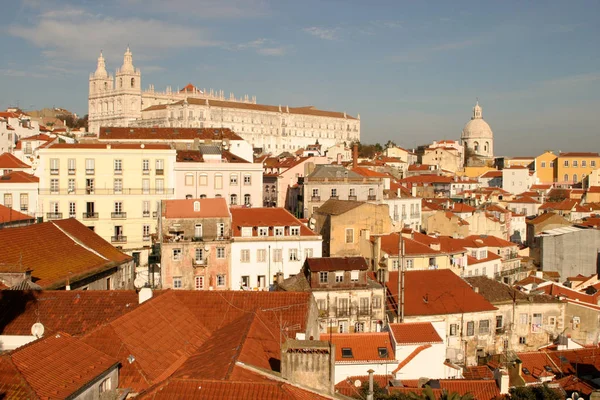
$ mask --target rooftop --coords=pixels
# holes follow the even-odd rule
[[[171,128],[173,127],[157,128],[123,127],[101,127],[98,136],[99,140],[112,140],[116,141],[121,140],[143,141],[148,140],[164,140],[168,141],[189,140],[199,139],[200,140],[244,140],[229,128]]]
[[[342,334],[338,333],[328,334],[321,334],[320,339],[324,341],[331,341],[335,346],[335,359],[337,363],[373,362],[379,363],[384,362],[391,362],[395,361],[394,352],[388,332],[381,332],[379,333],[362,333]],[[350,349],[350,351],[344,350],[345,349]]]
[[[389,325],[391,331],[394,337],[395,341],[398,345],[404,345],[444,343],[440,336],[431,323],[432,322],[410,322],[406,323],[394,323]]]
[[[232,235],[235,237],[242,237],[242,227],[252,227],[252,237],[260,237],[258,227],[268,227],[268,232],[267,236],[275,236],[275,232],[274,227],[300,227],[300,236],[318,236],[305,225],[290,213],[283,208],[230,208],[232,219]]]
[[[0,169],[27,169],[31,168],[31,166],[23,162],[12,154],[7,152],[0,154]]]
[[[369,269],[368,265],[363,257],[323,257],[321,258],[310,258],[306,259],[306,264],[311,272],[330,271],[342,271],[365,270]]]
[[[225,198],[205,198],[203,199],[190,199],[168,200],[163,200],[163,217],[168,219],[189,218],[227,218],[231,216]],[[195,212],[195,204],[200,205]]]

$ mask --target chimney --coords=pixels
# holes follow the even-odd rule
[[[281,377],[290,381],[290,382],[305,385],[313,389],[329,394],[334,394],[335,370],[335,345],[326,341],[312,340],[303,340],[287,339],[283,344],[281,350]]]
[[[342,155],[343,154],[339,153],[337,155],[337,164],[341,165],[342,161]]]
[[[358,164],[358,144],[355,143],[353,147],[353,168],[356,168]]]
[[[152,298],[153,296],[152,290],[148,287],[145,287],[141,289],[138,294],[139,300],[139,304],[141,304],[148,300]]]
[[[276,277],[276,282],[279,286],[280,285],[282,284],[284,280],[284,276],[282,272],[277,272]]]
[[[374,400],[374,370],[372,369],[370,369],[367,371],[369,375],[369,388],[368,393],[366,399],[369,400]]]
[[[495,371],[495,378],[500,391],[500,395],[505,395],[509,393],[509,376],[508,372],[504,369],[499,369]]]
[[[479,293],[479,287],[473,287],[473,289],[475,293]]]

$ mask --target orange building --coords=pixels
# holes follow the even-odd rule
[[[570,152],[559,154],[554,164],[555,176],[554,174],[555,182],[561,184],[575,184],[580,182],[600,165],[600,156],[598,153],[590,152]]]
[[[555,163],[557,156],[551,151],[545,151],[544,153],[536,157],[534,161],[534,170],[536,171],[536,175],[539,180],[539,183],[544,184],[551,184],[555,182]]]

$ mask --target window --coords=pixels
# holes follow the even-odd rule
[[[595,160],[591,160],[590,162],[590,166],[593,168],[597,167],[596,166],[596,162]]]
[[[75,202],[69,202],[69,217],[72,218],[76,218],[76,206]]]
[[[554,161],[551,161],[549,165],[550,168],[553,168],[554,166]]]
[[[248,276],[242,276],[241,279],[241,286],[246,288],[250,286],[250,277]]]
[[[354,232],[353,228],[346,228],[345,233],[345,240],[347,244],[350,243],[354,243]]]
[[[488,320],[483,320],[479,321],[479,334],[485,334],[489,333],[489,325],[490,321]]]
[[[194,237],[197,238],[202,238],[203,235],[202,224],[195,224],[194,229]]]
[[[449,328],[449,336],[457,336],[458,334],[458,324],[450,324]]]
[[[200,174],[198,178],[198,185],[201,186],[207,186],[208,184],[208,178],[207,174]]]
[[[258,235],[261,236],[268,236],[269,227],[259,227],[258,230]]]
[[[338,197],[337,193],[337,189],[336,188],[332,188],[331,191],[331,196],[332,198],[336,198]]]
[[[359,302],[360,308],[360,312],[364,314],[368,313],[370,311],[369,304],[369,298],[367,297],[364,297],[360,298],[360,304]]]
[[[534,313],[532,316],[531,331],[534,333],[538,333],[542,331],[542,321],[543,321],[541,313]]]
[[[244,205],[248,207],[252,206],[251,205],[251,195],[249,194],[245,194],[244,197]]]
[[[180,261],[182,257],[182,250],[181,248],[177,248],[172,250],[172,259],[175,261]]]
[[[76,170],[76,159],[71,159],[68,159],[68,174],[70,175],[75,174]]]
[[[319,197],[319,189],[315,188],[313,189],[312,190],[312,197]]]
[[[114,162],[114,173],[117,174],[121,174],[122,172],[122,160],[120,159],[115,159]]]
[[[142,211],[143,217],[149,217],[150,215],[150,201],[144,200],[142,203]]]
[[[327,283],[328,281],[328,272],[324,271],[320,271],[322,272],[319,272],[319,283]]]
[[[573,166],[574,168],[578,167],[578,162],[577,160],[573,160],[572,164],[572,168]]]
[[[28,194],[26,193],[21,193],[20,196],[20,210],[23,212],[27,212],[28,210],[29,201]]]
[[[111,390],[111,379],[110,377],[105,379],[99,384],[99,393],[104,393]]]
[[[365,323],[363,322],[356,322],[354,327],[354,331],[357,332],[364,332],[365,327]],[[379,348],[384,350],[388,351],[384,348]],[[384,359],[387,356],[383,356]],[[380,356],[381,358],[381,355]]]
[[[225,231],[225,224],[223,223],[217,223],[217,237],[222,238],[224,237]]]
[[[335,274],[335,282],[338,283],[342,283],[344,279],[344,275],[343,271],[337,271]]]
[[[342,348],[342,357],[345,358],[353,358],[352,348]]]
[[[150,180],[148,179],[142,179],[142,194],[149,194],[150,192]]]
[[[226,279],[224,274],[220,274],[218,275],[217,276],[217,286],[221,287],[225,286]]]
[[[392,260],[392,268],[393,270],[397,270],[399,265],[399,261],[396,259],[394,260]]]
[[[354,188],[350,188],[349,191],[349,196],[353,196],[356,197],[356,189]]]
[[[85,163],[86,167],[86,174],[94,174],[95,170],[95,160],[93,159],[86,159]]]
[[[245,263],[249,263],[250,261],[250,250],[248,249],[245,249],[241,250],[241,262]]]
[[[195,276],[194,279],[195,286],[195,290],[200,290],[204,288],[204,276]]]
[[[247,175],[249,174],[245,175],[244,176],[244,185],[251,185],[251,175]]]
[[[374,296],[372,299],[372,305],[373,309],[380,309],[382,305],[381,298],[380,296]]]
[[[576,316],[575,315],[572,319],[572,330],[579,329],[580,325],[580,317]]]
[[[473,321],[469,321],[468,323],[467,321],[467,331],[466,335],[469,336],[473,336],[474,334],[474,323]]]
[[[274,236],[284,236],[284,227],[274,227]]]
[[[526,337],[519,337],[519,344],[524,345],[526,344]]]
[[[202,263],[204,259],[204,252],[203,248],[195,248],[195,259],[196,263]]]
[[[216,257],[219,259],[224,259],[225,257],[225,247],[217,247],[217,253]]]
[[[163,175],[164,173],[164,160],[160,159],[158,159],[155,161],[156,169],[156,175]]]
[[[273,252],[273,261],[276,262],[282,262],[282,249],[274,249]]]
[[[163,194],[164,192],[164,180],[162,179],[156,179],[155,182],[155,188],[156,194]]]
[[[75,191],[75,179],[73,178],[69,178],[68,181],[68,193],[74,193]]]
[[[241,236],[244,237],[252,237],[253,229],[252,227],[242,227],[241,230]]]
[[[351,276],[351,281],[353,282],[357,282],[359,279],[359,271],[357,270],[352,270],[350,274]]]
[[[568,182],[569,180],[569,176],[568,174],[564,174],[564,182]]]
[[[238,183],[238,175],[236,174],[231,174],[230,177],[230,185],[232,186],[236,186]]]
[[[406,268],[408,269],[412,269],[413,267],[413,259],[407,259],[405,260],[406,264]]]
[[[304,251],[304,258],[312,258],[313,256],[313,249],[311,248],[306,248]]]
[[[114,202],[114,213],[117,214],[122,214],[123,212],[123,203],[120,201],[116,201],[118,202]]]
[[[289,260],[292,261],[297,261],[299,260],[298,255],[298,249],[292,248],[293,249],[289,249]]]
[[[541,162],[541,167],[544,168],[546,167],[546,162],[544,161]]]
[[[230,197],[230,205],[237,205],[238,201],[237,198],[237,194],[231,194]]]
[[[501,315],[497,316],[496,317],[496,330],[498,330],[502,329],[503,325],[503,316]]]
[[[568,167],[569,165],[569,161],[568,160],[564,160],[564,167]]]
[[[5,193],[4,196],[4,205],[9,208],[12,208],[12,194],[10,193]]]
[[[581,162],[581,166],[582,168],[587,167],[587,162],[586,160],[582,160]]]
[[[577,174],[573,174],[573,181],[574,183],[578,182],[578,176]]]
[[[519,316],[519,324],[524,325],[526,325],[528,322],[528,314],[524,313],[520,313]]]
[[[266,287],[266,279],[265,275],[259,275],[257,278],[257,285],[259,288],[263,288]]]
[[[50,189],[51,193],[58,193],[59,191],[59,179],[55,178],[50,180]]]
[[[186,174],[185,175],[185,186],[193,186],[194,184],[194,175],[190,173]]]
[[[300,234],[300,227],[293,226],[295,227],[289,227],[290,231],[290,235],[293,236],[299,236]]]
[[[214,179],[214,189],[216,189],[218,190],[223,188],[223,178],[222,174],[215,174]]]
[[[266,262],[266,250],[264,249],[258,249],[257,252],[257,262]]]
[[[338,322],[338,329],[339,333],[348,333],[348,321],[345,321],[343,320]],[[350,351],[351,353],[351,350]]]
[[[149,172],[149,160],[147,159],[143,159],[142,162],[142,170],[143,174],[148,174]]]
[[[150,225],[144,225],[142,226],[143,234],[143,240],[146,241],[150,240]]]
[[[55,175],[57,175],[59,172],[59,159],[55,158],[51,158],[53,159],[50,159],[50,174]]]
[[[122,178],[115,178],[114,181],[114,191],[117,195],[118,194],[122,193],[123,185],[123,183]]]
[[[180,277],[173,277],[173,287],[174,289],[178,289],[182,288],[182,278]]]

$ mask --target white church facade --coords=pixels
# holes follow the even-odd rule
[[[267,152],[281,152],[303,148],[318,141],[325,149],[340,143],[348,143],[360,140],[360,116],[354,117],[342,112],[319,110],[312,106],[302,107],[277,106],[257,104],[256,97],[235,98],[232,93],[227,100],[223,91],[201,90],[190,84],[180,90],[174,91],[169,87],[163,92],[155,91],[153,85],[142,91],[140,70],[134,67],[131,50],[127,48],[122,67],[116,70],[114,77],[107,73],[104,56],[100,54],[95,72],[90,75],[89,84],[88,120],[90,132],[98,134],[100,127],[148,127],[229,128],[253,145]]]

